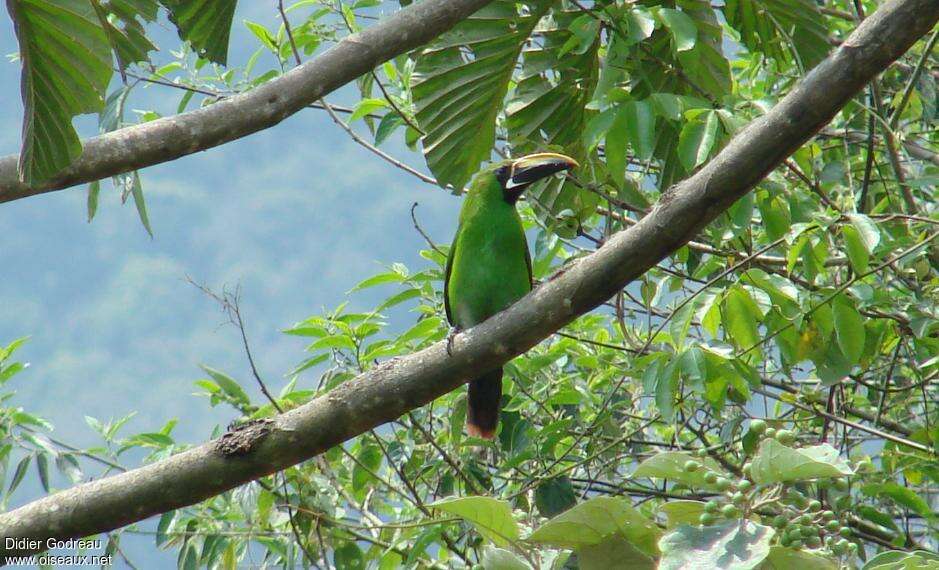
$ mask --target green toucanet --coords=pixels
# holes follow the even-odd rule
[[[456,331],[476,325],[506,308],[529,292],[532,287],[531,261],[526,238],[515,204],[525,188],[540,179],[577,166],[576,161],[560,154],[538,153],[493,164],[480,171],[472,180],[459,217],[459,225],[447,258],[444,295],[447,318]],[[483,374],[469,382],[468,395],[467,430],[470,435],[490,439],[494,437],[500,413],[503,370],[501,366]]]

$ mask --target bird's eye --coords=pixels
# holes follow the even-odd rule
[[[496,172],[496,177],[501,186],[505,188],[508,181],[511,175],[511,168],[507,165],[499,168]]]

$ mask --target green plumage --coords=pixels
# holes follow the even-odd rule
[[[468,194],[460,213],[459,226],[450,249],[446,267],[445,304],[448,319],[452,325],[460,329],[468,328],[503,310],[529,292],[532,284],[531,263],[524,229],[513,200],[507,200],[495,172],[507,163],[499,163],[479,172],[471,183]],[[468,429],[471,435],[492,438],[498,421],[501,396],[502,367],[482,375],[469,383]]]

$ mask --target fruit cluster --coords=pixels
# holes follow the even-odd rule
[[[819,549],[836,556],[855,555],[859,546],[850,540],[852,532],[833,510],[825,509],[821,500],[809,498],[794,486],[780,484],[756,486],[750,478],[750,462],[745,463],[742,468],[743,478],[733,480],[715,472],[698,460],[688,460],[684,465],[685,470],[692,473],[707,469],[703,478],[710,488],[721,494],[706,502],[698,520],[701,525],[706,526],[718,523],[722,519],[735,519],[755,513],[764,524],[771,524],[777,531],[776,536],[780,547]],[[770,428],[764,420],[751,420],[750,431],[762,439],[773,438],[783,445],[793,445],[796,441],[796,436],[791,430]],[[844,490],[848,484],[842,479],[835,479],[831,484],[835,489]],[[829,482],[825,481],[819,488],[827,488]],[[698,453],[702,457],[707,454],[700,449]]]

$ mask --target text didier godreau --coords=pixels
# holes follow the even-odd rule
[[[44,541],[35,539],[25,538],[14,538],[8,537],[4,539],[4,548],[7,550],[24,551],[32,551],[52,549],[99,549],[102,545],[102,541],[98,539],[63,539],[50,538]]]

